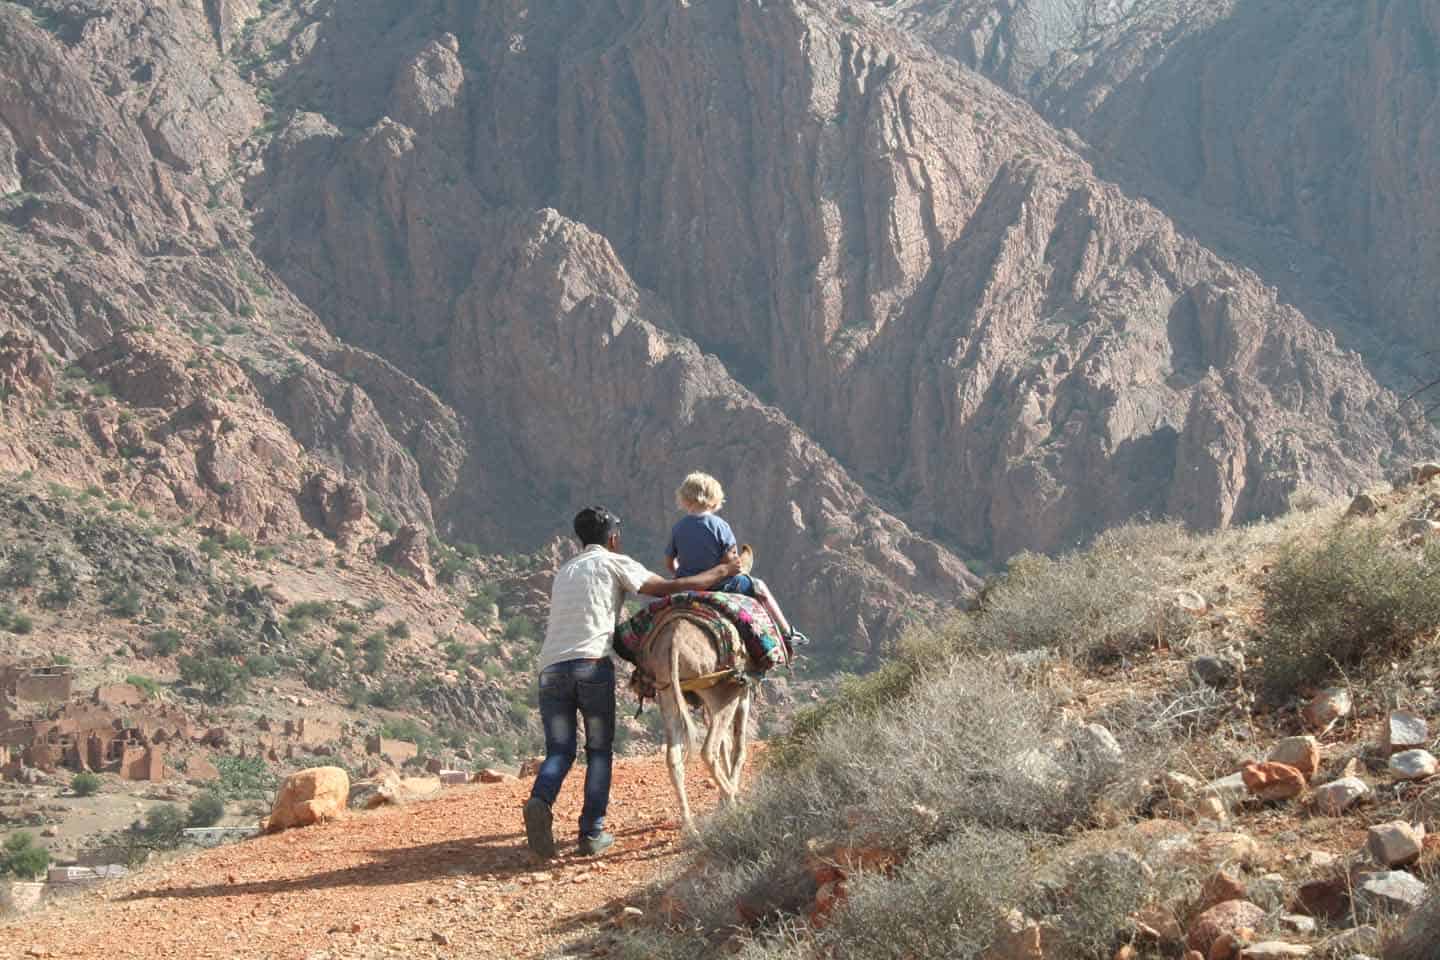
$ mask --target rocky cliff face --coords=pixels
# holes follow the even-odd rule
[[[580,501],[605,500],[627,515],[628,548],[648,558],[672,515],[668,492],[688,469],[708,468],[728,484],[731,519],[803,622],[867,649],[912,611],[959,600],[975,583],[959,556],[998,561],[1021,549],[1057,550],[1141,512],[1217,526],[1281,510],[1299,488],[1331,492],[1379,478],[1386,460],[1426,442],[1361,359],[1330,332],[1351,318],[1328,292],[1293,295],[1248,254],[1228,259],[1209,244],[1236,216],[1175,220],[1112,173],[1116,155],[1185,153],[1195,177],[1172,170],[1176,191],[1226,207],[1250,204],[1248,165],[1212,163],[1221,126],[1249,144],[1230,94],[1190,142],[1165,134],[1166,102],[1198,68],[1184,44],[1220,43],[1229,11],[1172,4],[1069,5],[616,0],[565,10],[512,3],[384,2],[172,5],[40,0],[0,6],[0,185],[17,191],[0,203],[5,242],[23,252],[0,265],[0,311],[64,358],[138,350],[135,328],[182,329],[237,362],[248,412],[287,451],[276,484],[301,521],[318,515],[313,499],[347,473],[403,518],[463,538],[529,548],[554,536]],[[1377,9],[1327,28],[1362,30],[1387,18]],[[1369,219],[1398,251],[1412,231]],[[1285,173],[1272,196],[1300,197]],[[1420,90],[1391,105],[1419,111]],[[1116,53],[1081,62],[1080,47]]]

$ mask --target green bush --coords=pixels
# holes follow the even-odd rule
[[[367,636],[363,645],[365,672],[373,675],[383,672],[388,652],[388,640],[383,633],[376,632]]]
[[[250,676],[259,678],[275,676],[280,670],[279,662],[273,657],[268,655],[256,654],[245,659],[245,669]]]
[[[34,627],[33,619],[27,615],[21,614],[16,614],[10,620],[8,628],[12,633],[19,635],[28,635],[33,631]]]
[[[81,797],[87,797],[92,796],[99,792],[102,786],[102,779],[94,773],[83,772],[73,777],[71,783],[71,789],[74,794]]]
[[[178,663],[181,680],[187,685],[199,688],[207,701],[218,704],[233,701],[243,694],[247,681],[245,671],[228,659],[217,657],[205,657],[185,655],[179,658]]]
[[[505,640],[515,642],[530,640],[535,637],[535,626],[529,618],[522,616],[517,616],[506,623],[502,634]]]
[[[29,587],[34,585],[40,570],[40,555],[34,547],[21,546],[12,554],[6,567],[2,585],[13,587]]]
[[[223,818],[225,812],[223,797],[213,792],[205,792],[196,796],[189,804],[187,822],[189,827],[212,827]]]
[[[161,657],[174,655],[179,648],[184,635],[175,629],[165,629],[151,633],[147,636],[146,640],[152,655]]]
[[[268,799],[277,784],[276,776],[261,757],[245,757],[221,756],[214,761],[220,775],[217,791],[223,800],[245,800]]]
[[[131,674],[126,677],[126,683],[127,683],[141,690],[147,698],[153,699],[158,695],[160,687],[159,683],[152,678],[143,675]]]
[[[315,660],[303,675],[304,683],[312,689],[323,692],[335,689],[340,682],[341,668],[333,657],[325,656]]]
[[[250,540],[242,534],[237,532],[229,534],[224,542],[223,546],[225,550],[246,555],[250,554],[252,550],[252,544]]]
[[[139,614],[143,607],[143,598],[139,589],[133,586],[115,585],[103,595],[102,601],[113,615],[121,617],[133,618]]]
[[[411,635],[410,627],[406,621],[395,621],[388,626],[386,630],[386,635],[393,639],[408,639]]]
[[[222,554],[224,547],[221,542],[210,537],[206,537],[199,543],[198,548],[200,552],[212,560],[217,560]]]
[[[363,609],[367,613],[372,615],[379,612],[385,608],[386,604],[384,600],[379,597],[371,597],[365,604]]]
[[[178,846],[187,824],[186,814],[177,805],[165,804],[151,809],[146,815],[138,831],[145,844],[154,849],[171,849]]]
[[[1380,525],[1348,522],[1335,526],[1315,545],[1294,541],[1284,545],[1262,585],[1264,631],[1258,647],[1264,661],[1260,673],[1267,695],[1281,699],[1306,686],[1321,686],[1344,670],[1367,663],[1383,664],[1406,654],[1418,637],[1440,628],[1440,546],[1428,540],[1421,551],[1410,550],[1393,541]]]
[[[327,621],[336,613],[335,604],[324,601],[304,601],[292,605],[287,612],[288,617],[296,619],[306,619],[322,621]]]
[[[38,879],[44,875],[50,864],[50,854],[43,848],[35,845],[32,835],[24,830],[10,835],[0,847],[0,876],[11,875],[24,880]]]

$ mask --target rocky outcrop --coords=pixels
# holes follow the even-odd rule
[[[1378,388],[1362,363],[1245,269],[1227,263],[1181,232],[1161,213],[1100,179],[1070,142],[983,79],[954,70],[868,13],[844,19],[821,5],[728,3],[684,6],[654,2],[572,20],[494,10],[477,19],[421,17],[438,38],[385,61],[394,78],[353,137],[309,114],[278,140],[260,203],[262,248],[296,290],[341,332],[416,371],[433,371],[433,353],[451,351],[446,399],[479,416],[454,370],[465,362],[454,335],[481,272],[512,247],[492,233],[505,208],[547,204],[604,237],[652,321],[723,359],[724,374],[773,403],[918,531],[997,558],[1026,547],[1053,550],[1138,513],[1174,513],[1205,527],[1277,512],[1301,485],[1332,491],[1377,478],[1380,454],[1411,436],[1394,398]],[[519,318],[559,302],[549,290],[513,298],[517,311],[475,331],[467,349],[488,352]],[[305,108],[354,123],[359,104],[337,93],[307,100]],[[325,24],[328,58],[371,35],[359,25]],[[556,413],[612,400],[603,392],[531,397]],[[605,254],[567,272],[603,289],[613,271]],[[527,377],[526,369],[497,368],[483,390]],[[735,447],[719,463],[738,476],[744,451]],[[633,422],[649,430],[668,421],[664,409]],[[584,34],[597,41],[574,49],[563,38]],[[486,62],[484,77],[461,64]]]

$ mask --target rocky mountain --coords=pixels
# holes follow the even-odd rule
[[[1361,90],[1380,90],[1392,128],[1422,130],[1425,101],[1411,21],[1377,4],[1346,17],[1338,5],[1004,4],[616,0],[579,6],[445,2],[31,0],[0,4],[0,311],[18,349],[74,364],[104,385],[116,424],[86,429],[83,450],[48,446],[31,408],[5,403],[10,468],[81,481],[108,474],[159,510],[201,511],[263,538],[326,522],[357,499],[452,539],[528,551],[559,535],[577,505],[604,500],[626,516],[627,548],[651,560],[671,519],[670,490],[688,469],[708,468],[728,485],[730,518],[803,625],[837,645],[876,651],[909,616],[962,600],[978,582],[966,565],[996,563],[1023,549],[1060,550],[1135,514],[1169,514],[1208,528],[1281,511],[1297,492],[1368,484],[1431,441],[1397,396],[1393,362],[1423,336],[1425,225],[1436,221],[1420,199],[1393,214],[1403,170],[1422,176],[1425,154],[1355,132],[1319,179],[1300,172],[1305,137],[1319,159],[1338,125],[1369,120]],[[1374,45],[1316,97],[1353,97],[1352,121],[1335,120],[1321,102],[1278,134],[1262,109],[1306,84],[1317,44],[1375,36]],[[1211,46],[1249,64],[1232,38],[1269,22],[1282,55],[1245,78],[1206,57]],[[1277,277],[1274,252],[1295,248],[1304,267]],[[1197,76],[1228,84],[1225,96],[1193,95]],[[1257,219],[1286,234],[1268,245]]]

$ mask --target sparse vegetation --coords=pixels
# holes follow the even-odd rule
[[[126,682],[142,691],[148,699],[152,699],[156,698],[159,692],[160,686],[158,682],[152,678],[146,676],[134,674],[131,674],[126,677]]]
[[[1264,686],[1271,697],[1284,697],[1303,687],[1320,685],[1367,661],[1382,664],[1407,653],[1417,639],[1440,628],[1440,544],[1428,539],[1420,549],[1408,549],[1379,523],[1344,522],[1327,531],[1315,544],[1294,540],[1283,547],[1263,585],[1264,629],[1261,641]]]
[[[248,678],[244,671],[230,660],[220,657],[184,656],[180,657],[178,663],[181,680],[185,684],[199,689],[204,699],[213,703],[233,702],[243,694]]]
[[[210,827],[215,825],[223,818],[225,811],[223,798],[215,792],[206,792],[198,795],[189,804],[187,820],[187,825],[191,827]]]
[[[183,634],[173,629],[164,629],[151,633],[145,638],[151,654],[158,657],[166,657],[174,655],[178,650],[183,639]]]
[[[217,791],[223,800],[232,801],[268,799],[276,787],[276,777],[264,760],[258,757],[221,756],[214,761],[220,775]]]
[[[31,880],[43,877],[50,864],[50,854],[43,848],[35,844],[33,836],[24,830],[8,836],[0,847],[0,876],[11,875],[23,880]]]
[[[71,779],[71,790],[76,796],[83,797],[93,796],[99,792],[102,786],[102,780],[98,775],[88,772],[81,772]]]

